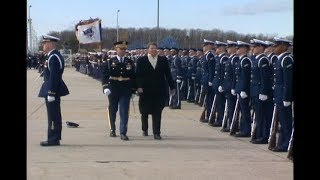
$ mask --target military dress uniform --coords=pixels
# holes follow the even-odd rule
[[[187,98],[187,102],[194,102],[196,93],[196,73],[198,58],[194,55],[190,57],[190,60],[188,64],[187,75],[188,89]],[[195,51],[195,49],[190,49],[190,51]]]
[[[276,147],[271,150],[279,152],[283,152],[287,151],[292,130],[292,124],[293,120],[292,113],[292,106],[293,96],[292,91],[293,91],[292,87],[293,77],[293,62],[294,64],[293,56],[288,52],[282,52],[278,57],[278,59],[275,65],[274,86],[274,102],[277,107],[278,113],[277,113],[280,125],[280,130],[278,139]],[[285,39],[275,38],[275,44],[281,44],[281,43],[289,45],[290,41]]]
[[[215,66],[214,73],[212,81],[212,87],[213,93],[216,98],[215,106],[216,112],[210,112],[212,113],[216,113],[217,111],[217,116],[215,121],[212,125],[215,127],[218,127],[222,125],[223,115],[224,115],[225,99],[225,90],[223,89],[223,85],[225,70],[225,65],[228,60],[228,56],[223,52],[219,54],[218,54],[215,59]],[[216,47],[225,46],[226,48],[227,44],[227,43],[216,41],[215,43]],[[211,102],[210,109],[212,105],[213,107],[213,97]]]
[[[43,141],[40,145],[43,146],[60,145],[62,126],[61,106],[60,108],[61,100],[60,96],[65,96],[69,94],[69,91],[66,85],[62,79],[62,77],[64,70],[64,63],[65,65],[64,59],[58,50],[54,49],[48,52],[46,56],[47,58],[44,63],[43,71],[43,75],[44,81],[40,89],[38,96],[45,98],[45,101],[47,110],[48,122],[47,141]],[[59,41],[59,38],[47,35],[43,35],[43,43],[52,41],[55,42]]]
[[[252,137],[252,143],[259,144],[267,144],[269,135],[272,117],[272,112],[273,106],[271,96],[272,92],[271,73],[271,69],[269,60],[266,55],[262,52],[261,54],[257,54],[252,62],[251,73],[251,87],[250,94],[253,99],[253,104],[255,116],[254,120],[256,124],[256,137]],[[265,48],[267,45],[263,40],[253,39],[253,46],[261,46]]]
[[[198,60],[196,64],[195,86],[196,87],[195,90],[195,95],[194,102],[195,104],[199,104],[199,99],[202,85],[201,87],[202,72],[202,68],[201,63],[202,56],[200,56],[199,55]],[[197,52],[203,52],[203,50],[202,49],[198,49]]]
[[[238,90],[236,87],[236,92],[240,94],[239,98],[239,102],[241,114],[240,125],[238,134],[235,134],[236,137],[250,137],[251,129],[251,121],[249,104],[250,86],[251,63],[251,62],[250,58],[246,55],[243,55],[238,58],[240,58],[239,69],[240,70],[239,85]],[[239,47],[246,46],[248,49],[250,46],[250,44],[241,41],[237,41],[238,48]]]
[[[224,76],[222,86],[225,92],[225,94],[227,105],[226,115],[224,115],[225,119],[224,118],[225,123],[224,123],[221,131],[225,132],[229,132],[235,106],[237,97],[236,98],[235,87],[235,81],[236,83],[235,76],[236,78],[235,72],[235,68],[239,60],[239,57],[235,54],[231,54],[225,64],[224,68]],[[237,43],[233,41],[227,40],[227,47],[233,47],[237,45]]]
[[[202,57],[201,62],[202,73],[201,78],[201,88],[200,92],[199,105],[201,106],[205,105],[206,113],[204,117],[204,119],[200,119],[201,122],[208,122],[208,119],[210,114],[211,106],[214,94],[213,93],[212,84],[212,80],[214,75],[215,63],[215,59],[214,54],[210,51],[212,50],[207,50]],[[208,40],[204,39],[203,46],[203,47],[209,45],[214,45],[215,42]]]
[[[176,54],[172,56],[172,60],[170,66],[171,75],[174,81],[176,81],[176,87],[175,89],[176,93],[169,98],[169,108],[172,109],[181,109],[181,95],[180,91],[183,80],[183,73],[181,63],[181,58],[177,55],[179,54]],[[169,51],[173,51],[178,52],[178,50],[177,48],[173,48]]]
[[[135,89],[135,67],[133,61],[126,57],[120,57],[118,55],[108,60],[103,69],[102,78],[102,87],[104,92],[109,91],[108,100],[109,98],[108,114],[110,130],[110,136],[115,138],[116,134],[115,132],[116,130],[115,122],[116,120],[116,114],[118,110],[119,105],[120,117],[120,131],[121,139],[128,140],[127,135],[126,137],[127,132],[127,128],[129,112],[129,105],[131,96]],[[121,41],[114,44],[117,48],[117,45],[126,47],[127,42]]]
[[[181,100],[183,101],[187,100],[188,88],[188,87],[190,83],[187,77],[188,69],[188,63],[190,62],[190,58],[188,54],[188,50],[187,49],[183,49],[182,53],[184,54],[181,56],[181,60],[182,82],[183,82],[180,88]]]

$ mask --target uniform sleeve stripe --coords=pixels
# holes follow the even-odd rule
[[[282,59],[281,64],[282,69],[283,67],[283,65],[284,61],[287,57],[291,59],[291,60],[293,64],[293,58],[290,56],[286,56]]]
[[[50,62],[49,62],[52,56],[56,56],[58,58],[60,65],[60,69],[62,69],[62,63],[60,57],[56,54],[52,54],[48,59],[48,68],[50,71],[50,65],[49,67]]]
[[[265,57],[263,57],[259,59],[258,63],[258,67],[260,67],[260,64],[263,59],[267,60],[268,64],[269,62],[269,60]],[[263,65],[262,67],[264,67]]]

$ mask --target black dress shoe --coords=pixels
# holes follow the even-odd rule
[[[171,107],[171,109],[181,109],[181,107],[179,106],[173,106],[175,107]]]
[[[257,139],[249,142],[252,142],[250,143],[257,144],[268,144],[268,140],[263,139],[259,140]]]
[[[60,145],[60,141],[43,141],[39,143],[41,144],[39,145],[44,146],[59,146]]]
[[[219,131],[223,132],[230,132],[230,129],[228,128],[224,128]]]
[[[115,131],[111,131],[110,133],[110,137],[116,137],[116,135]]]
[[[129,140],[129,139],[125,134],[121,134],[121,140],[125,140],[125,141]]]
[[[245,134],[240,133],[233,135],[236,137],[251,137],[251,135],[249,134]]]
[[[287,149],[285,149],[281,148],[277,146],[271,150],[274,152],[287,152]]]
[[[143,131],[143,136],[148,136],[148,131]]]
[[[161,140],[163,138],[159,135],[161,134],[154,134],[154,139]]]
[[[215,127],[221,127],[222,125],[222,123],[219,123],[215,122],[215,124],[214,122],[212,126]]]
[[[200,119],[200,123],[201,122],[205,123],[208,122],[208,119]]]

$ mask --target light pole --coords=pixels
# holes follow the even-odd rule
[[[117,10],[117,43],[119,40],[119,29],[118,18],[120,10]]]
[[[28,20],[29,24],[29,49],[31,53],[32,51],[32,30],[31,26],[32,22],[30,21],[32,21],[30,15],[30,8],[33,6],[29,5],[29,16]]]
[[[159,27],[159,0],[157,0],[157,45],[159,42],[159,30],[160,32]]]

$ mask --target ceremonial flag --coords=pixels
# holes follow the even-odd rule
[[[101,21],[100,19],[96,19],[92,20],[91,18],[91,20],[81,21],[76,25],[76,35],[78,40],[80,44],[99,43],[101,42]]]

